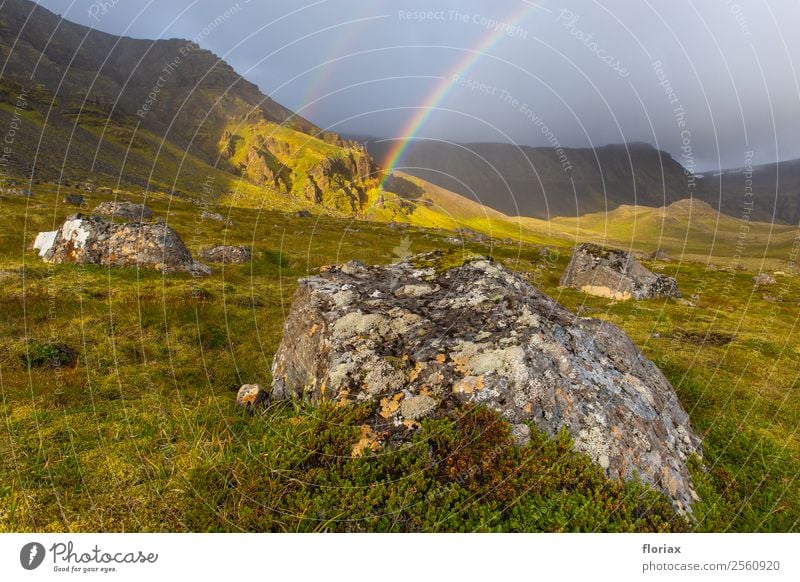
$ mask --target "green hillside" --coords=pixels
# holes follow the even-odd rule
[[[800,281],[795,275],[779,276],[779,284],[768,290],[753,290],[752,271],[710,271],[694,261],[647,263],[653,268],[676,277],[688,301],[610,302],[556,286],[570,254],[565,239],[552,238],[548,254],[537,245],[493,239],[459,245],[444,241],[452,232],[332,216],[301,218],[278,209],[205,206],[156,194],[146,201],[180,233],[193,252],[217,243],[253,245],[252,265],[218,267],[208,279],[135,270],[43,264],[29,247],[35,233],[58,224],[75,209],[60,202],[67,190],[41,184],[30,198],[7,195],[0,197],[0,276],[2,283],[0,382],[5,435],[1,439],[0,530],[5,531],[521,531],[793,531],[800,508],[796,479],[799,463],[797,380],[793,364],[800,350],[793,323],[800,298]],[[358,430],[359,410],[315,409],[279,404],[251,416],[234,406],[236,388],[246,382],[270,383],[270,367],[297,279],[324,265],[355,259],[372,264],[389,262],[408,253],[451,248],[454,262],[466,253],[490,254],[527,277],[570,309],[617,323],[669,377],[704,442],[705,463],[694,475],[703,499],[695,508],[697,522],[691,525],[674,515],[665,499],[636,485],[611,483],[583,456],[569,452],[569,440],[549,441],[537,436],[528,448],[506,447],[502,457],[486,453],[508,439],[508,425],[480,409],[458,419],[427,423],[411,447],[360,459],[349,454]],[[76,350],[76,366],[49,367],[61,343]],[[138,200],[133,192],[89,194],[88,207],[115,197]],[[198,218],[201,210],[216,210],[233,220],[229,227]],[[478,467],[467,480],[447,471],[464,463]],[[472,220],[463,206],[461,220]]]

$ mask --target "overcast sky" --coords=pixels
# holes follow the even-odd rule
[[[459,141],[509,141],[529,145],[577,147],[643,140],[666,150],[685,165],[701,170],[743,166],[747,151],[753,150],[756,163],[800,157],[800,3],[796,0],[605,0],[542,1],[537,5],[521,0],[238,0],[43,0],[39,3],[69,19],[108,32],[143,38],[195,38],[275,99],[319,125],[336,131],[387,137],[401,135],[420,106],[435,106],[417,135]]]

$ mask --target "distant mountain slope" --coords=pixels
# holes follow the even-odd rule
[[[0,6],[0,128],[14,128],[14,142],[0,164],[0,185],[22,187],[29,182],[50,182],[85,187],[89,184],[127,189],[166,192],[197,201],[226,202],[241,206],[279,208],[289,210],[304,208],[323,213],[450,228],[468,225],[489,229],[488,217],[500,223],[508,218],[421,180],[410,181],[398,175],[388,179],[360,144],[343,140],[337,134],[324,131],[268,98],[215,55],[186,40],[140,40],[114,36],[72,23],[27,0],[5,0]],[[520,229],[507,222],[508,229]]]
[[[565,171],[565,162],[550,148],[536,148],[495,143],[457,144],[423,140],[411,143],[398,164],[404,171],[469,197],[507,214],[542,218],[580,216],[585,214],[609,211],[621,205],[660,207],[691,197],[705,201],[726,214],[740,219],[745,212],[745,202],[754,201],[750,217],[762,222],[796,224],[800,221],[800,160],[752,167],[753,199],[744,197],[747,177],[744,169],[728,170],[720,175],[694,176],[694,188],[689,187],[692,180],[681,165],[667,153],[659,151],[647,144],[635,143],[603,146],[595,149],[565,149],[565,157],[570,169]],[[384,160],[396,142],[359,137],[378,161]]]
[[[107,34],[67,21],[28,0],[7,0],[0,5],[0,127],[15,127],[15,140],[4,161],[2,177],[51,182],[133,186],[168,191],[193,198],[231,199],[242,205],[268,204],[273,207],[318,206],[350,215],[362,213],[369,203],[370,193],[380,182],[368,154],[357,144],[345,143],[337,135],[325,132],[268,98],[215,55],[186,40],[139,40]]]
[[[262,94],[257,87],[240,76],[226,63],[210,52],[189,41],[177,39],[151,41],[114,36],[70,22],[28,0],[6,0],[0,8],[0,49],[4,63],[2,78],[28,84],[31,78],[38,88],[56,96],[59,108],[76,116],[88,105],[87,117],[102,115],[131,118],[143,127],[185,148],[194,140],[195,151],[212,163],[217,156],[215,136],[232,120],[287,122],[290,127],[309,133],[318,131],[315,126]]]
[[[719,206],[722,212],[735,217],[742,217],[747,211],[747,203],[753,202],[752,217],[756,220],[767,222],[779,222],[797,225],[800,221],[800,159],[782,162],[729,170],[717,175],[709,175],[704,178],[708,194],[706,199],[715,207]],[[748,195],[749,180],[752,181],[752,197]]]
[[[689,180],[682,167],[670,156],[646,144],[611,145],[592,149],[566,149],[566,161],[550,148],[536,148],[494,143],[452,144],[436,141],[417,141],[409,146],[399,164],[404,171],[479,201],[506,214],[545,218],[557,216],[573,216],[612,209],[622,204],[659,206],[690,197]],[[367,148],[378,161],[384,160],[394,141],[367,141]]]

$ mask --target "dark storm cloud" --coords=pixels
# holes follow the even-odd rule
[[[743,166],[747,151],[754,151],[755,163],[800,157],[800,133],[797,120],[800,109],[800,39],[793,29],[800,18],[800,6],[795,0],[622,1],[595,2],[586,0],[542,2],[539,8],[521,0],[479,1],[384,0],[380,1],[320,0],[312,2],[268,1],[159,0],[148,3],[129,0],[43,0],[39,3],[76,21],[112,33],[140,37],[197,39],[276,99],[320,125],[344,132],[386,136],[398,135],[435,89],[442,88],[437,108],[422,125],[420,135],[463,141],[511,141],[533,145],[587,146],[626,141],[646,141],[670,152],[683,164],[700,170]],[[471,56],[470,50],[484,46],[485,52],[454,82],[448,77]]]

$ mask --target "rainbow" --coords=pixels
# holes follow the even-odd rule
[[[465,49],[466,55],[453,68],[449,73],[442,77],[439,83],[423,101],[420,105],[414,107],[415,113],[401,131],[399,136],[395,139],[396,143],[389,152],[384,163],[386,172],[382,184],[382,188],[391,174],[397,167],[400,160],[415,137],[433,113],[456,85],[453,80],[464,76],[480,59],[483,55],[494,47],[506,34],[507,28],[500,27],[496,30],[490,30],[488,35],[482,39],[476,46],[470,49]],[[505,21],[510,26],[516,26],[536,8],[541,8],[541,6],[522,0],[523,4],[522,8]]]

